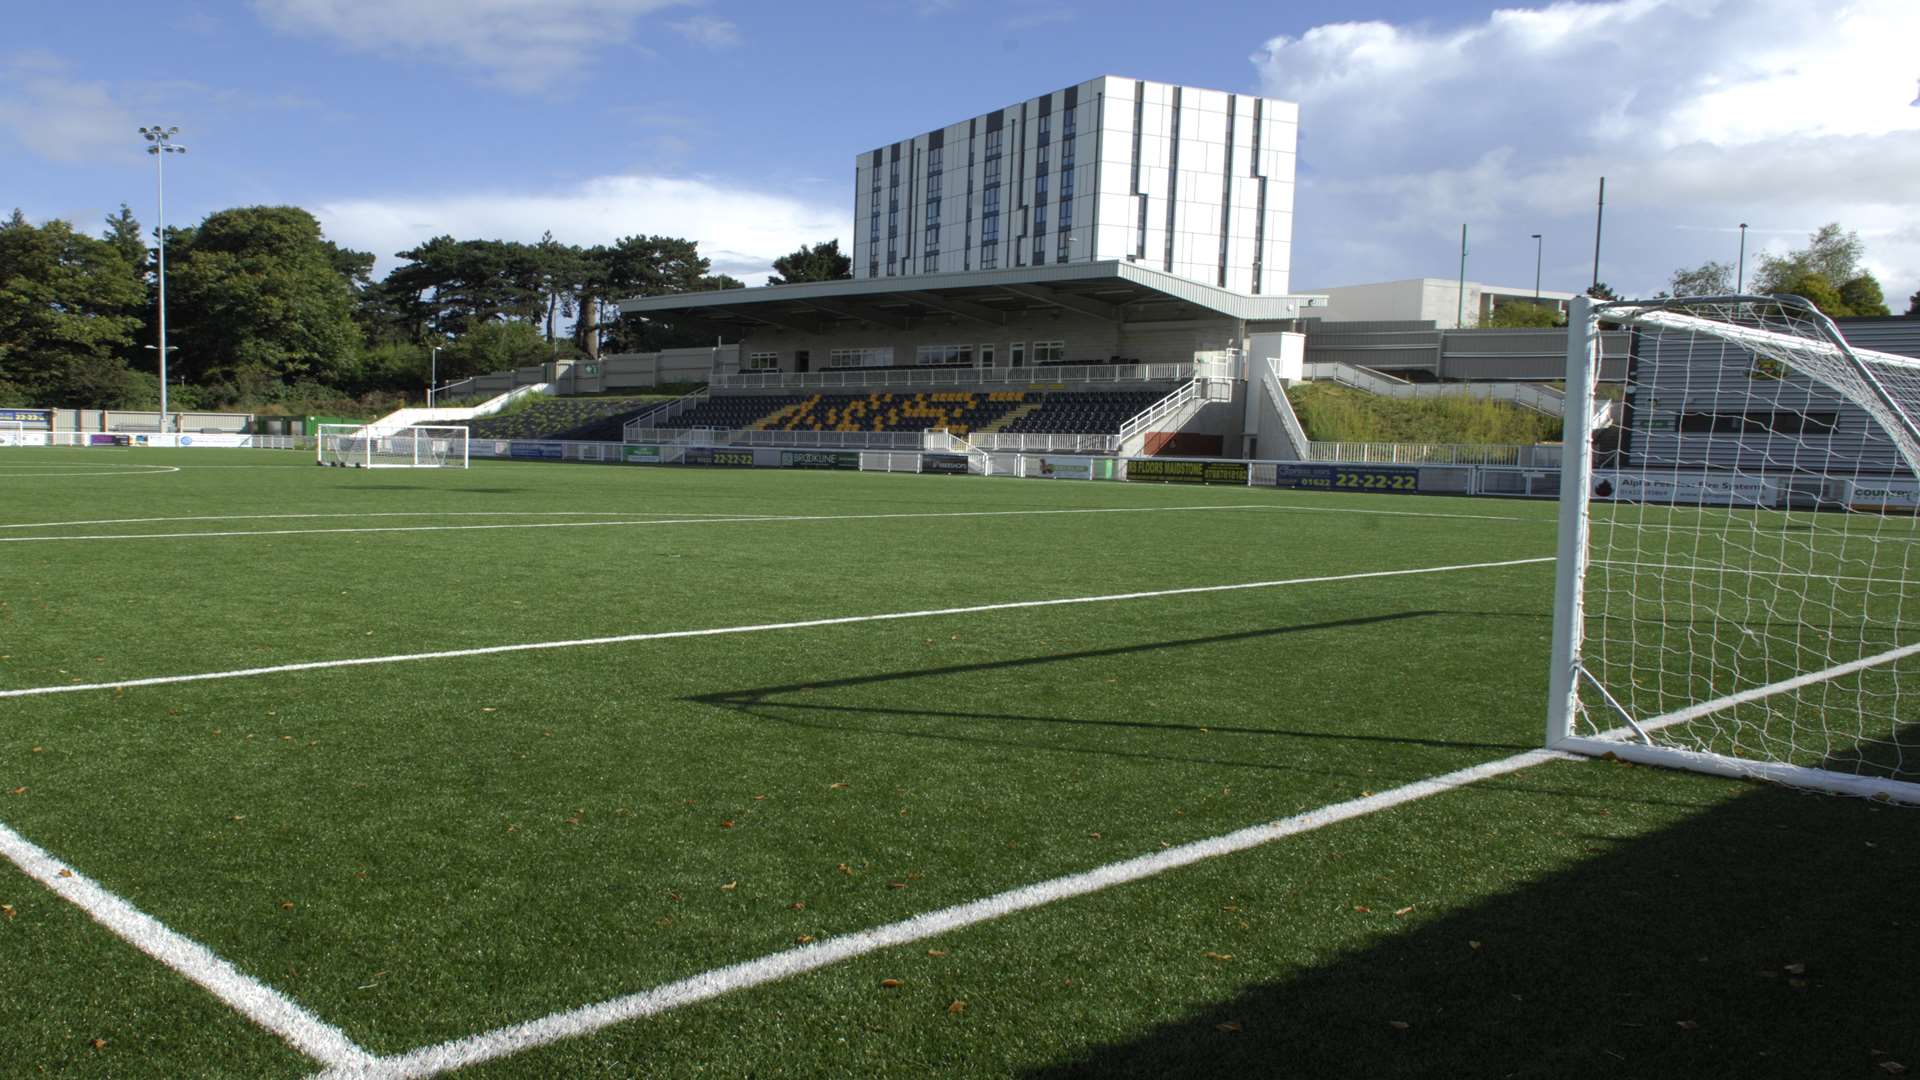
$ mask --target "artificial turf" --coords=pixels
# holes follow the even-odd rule
[[[1553,570],[1533,565],[444,659],[1,700],[1,821],[383,1055],[407,1051],[1507,756],[1539,744]],[[481,462],[468,472],[321,470],[269,451],[29,451],[0,463],[0,690],[324,660],[1513,560],[1553,553],[1552,507],[1523,503],[1110,484]],[[1749,894],[1777,851],[1663,896],[1655,867],[1704,859],[1776,817],[1821,846],[1821,883],[1849,880],[1895,922],[1906,896],[1874,882],[1914,863],[1911,815],[1640,769],[1558,763],[1246,853],[481,1066],[482,1075],[1227,1074],[1463,1075],[1503,1051],[1501,1074],[1615,1070],[1622,1051],[1643,1075],[1736,1075],[1786,1031],[1761,1008],[1703,1011],[1688,1045],[1615,1040],[1618,1002],[1573,1001],[1572,984],[1615,995],[1645,978],[1646,956],[1690,949],[1709,903]],[[115,1075],[295,1075],[308,1066],[158,967],[17,875],[0,881],[22,916],[0,927],[15,985],[47,985],[49,1008],[0,1027],[0,1066]],[[1875,1010],[1891,1008],[1893,972],[1849,971],[1845,994],[1782,999],[1817,1014],[1843,1006],[1855,1022],[1792,1026],[1802,1063],[1858,1050],[1865,1067],[1913,1053]],[[78,972],[61,960],[68,946],[111,964],[115,994],[177,1024],[130,1056],[73,1050]],[[1531,1030],[1499,1024],[1491,985],[1445,968],[1431,926],[1498,926],[1464,962],[1497,961]],[[1869,921],[1823,928],[1813,881],[1767,909],[1807,920],[1801,936],[1910,962],[1918,951]],[[1703,999],[1731,970],[1679,966],[1673,1008]],[[1606,870],[1625,852],[1636,884],[1609,899]],[[1746,955],[1716,927],[1714,952]]]

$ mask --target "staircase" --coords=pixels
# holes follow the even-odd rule
[[[1008,413],[979,430],[979,434],[996,434],[1000,432],[1008,425],[1027,416],[1043,407],[1044,402],[1036,400],[1021,404]]]

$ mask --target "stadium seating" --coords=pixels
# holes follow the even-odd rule
[[[532,405],[506,415],[477,417],[471,420],[444,422],[446,426],[466,426],[473,438],[508,439],[600,440],[619,441],[623,422],[640,412],[660,404],[658,399],[630,398],[560,398],[536,399]]]
[[[825,432],[909,432],[944,429],[963,436],[981,432],[1090,434],[1117,433],[1123,423],[1166,394],[1165,390],[1045,392],[956,390],[933,392],[880,392],[865,394],[758,395],[716,395],[679,416],[659,422],[663,428],[703,428]]]

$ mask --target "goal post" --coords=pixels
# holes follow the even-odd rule
[[[1547,746],[1562,750],[1920,805],[1920,399],[1920,359],[1855,347],[1812,305],[1797,297],[1729,296],[1601,303],[1578,297],[1571,303]],[[1626,355],[1603,357],[1602,336],[1626,334]]]
[[[25,438],[25,422],[18,420],[0,419],[0,447],[14,447],[27,445]]]
[[[372,431],[367,425],[321,424],[316,428],[316,463],[322,465],[359,468],[469,468],[469,429],[462,426],[413,426],[382,433]]]

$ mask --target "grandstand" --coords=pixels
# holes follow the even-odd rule
[[[471,437],[498,439],[548,439],[590,441],[617,441],[624,424],[635,416],[659,404],[658,399],[639,397],[600,398],[591,397],[534,398],[529,404],[504,414],[434,422],[469,428]]]

